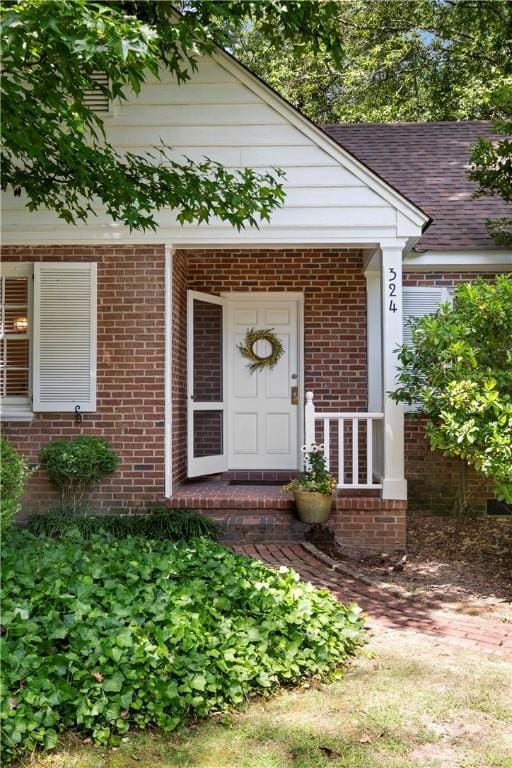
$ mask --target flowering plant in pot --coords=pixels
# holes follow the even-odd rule
[[[312,444],[309,450],[307,446],[303,446],[304,460],[304,471],[300,476],[284,486],[283,490],[293,492],[298,516],[304,523],[324,523],[328,518],[332,507],[333,497],[333,492],[336,486],[336,479],[328,472],[323,445]]]

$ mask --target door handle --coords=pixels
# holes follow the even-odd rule
[[[291,389],[291,404],[294,405],[298,405],[299,403],[299,395],[298,386],[292,386]]]

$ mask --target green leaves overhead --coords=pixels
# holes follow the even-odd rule
[[[179,223],[205,222],[215,216],[239,229],[265,221],[284,200],[280,172],[230,171],[207,158],[200,162],[170,156],[170,148],[162,146],[145,155],[117,152],[107,141],[101,116],[90,109],[85,100],[84,93],[95,89],[111,100],[126,100],[131,90],[137,94],[149,71],[156,78],[164,67],[181,83],[188,79],[201,55],[212,53],[215,43],[226,43],[226,24],[257,17],[275,46],[285,38],[294,38],[293,49],[299,51],[307,42],[316,50],[322,45],[335,49],[335,2],[248,3],[214,2],[184,3],[180,17],[169,3],[96,3],[85,0],[27,0],[2,7],[2,131],[3,188],[26,195],[29,211],[45,206],[69,223],[85,222],[101,204],[112,219],[137,230],[157,229],[157,212],[165,207],[175,209]],[[94,76],[100,71],[109,77],[99,84]]]
[[[263,690],[310,675],[325,674],[347,659],[364,637],[356,606],[344,607],[326,592],[300,582],[292,570],[275,571],[205,540],[177,544],[140,538],[116,539],[105,534],[56,540],[32,535],[26,531],[13,531],[4,536],[2,618],[2,745],[4,761],[38,747],[53,748],[61,730],[75,728],[102,744],[115,743],[132,727],[143,728],[151,724],[168,731],[190,717],[203,717],[244,701],[251,690]]]

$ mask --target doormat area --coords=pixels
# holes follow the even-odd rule
[[[287,481],[281,480],[230,480],[228,485],[235,486],[269,486],[278,487],[283,485]]]

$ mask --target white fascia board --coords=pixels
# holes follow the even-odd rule
[[[334,159],[339,162],[371,189],[395,208],[420,229],[429,221],[429,217],[400,194],[327,134],[301,114],[283,98],[229,55],[220,50],[211,55],[215,62],[235,77],[287,120],[307,137]]]
[[[507,250],[488,250],[446,251],[426,251],[422,253],[411,251],[404,257],[403,269],[410,272],[417,271],[426,271],[434,269],[454,269],[458,271],[512,271],[512,252]]]
[[[311,235],[311,228],[289,227],[275,228],[270,232],[266,230],[253,228],[239,231],[235,229],[216,231],[196,228],[182,229],[161,227],[156,231],[141,233],[130,233],[129,228],[118,223],[109,227],[94,227],[92,223],[87,226],[61,229],[42,227],[27,229],[2,227],[2,245],[32,246],[51,245],[139,245],[172,243],[173,247],[186,248],[256,248],[319,247],[362,248],[375,247],[389,239],[394,242],[395,238],[384,237],[378,230],[372,239],[370,230],[365,233],[360,230],[329,231],[325,229],[320,235],[317,227]]]

